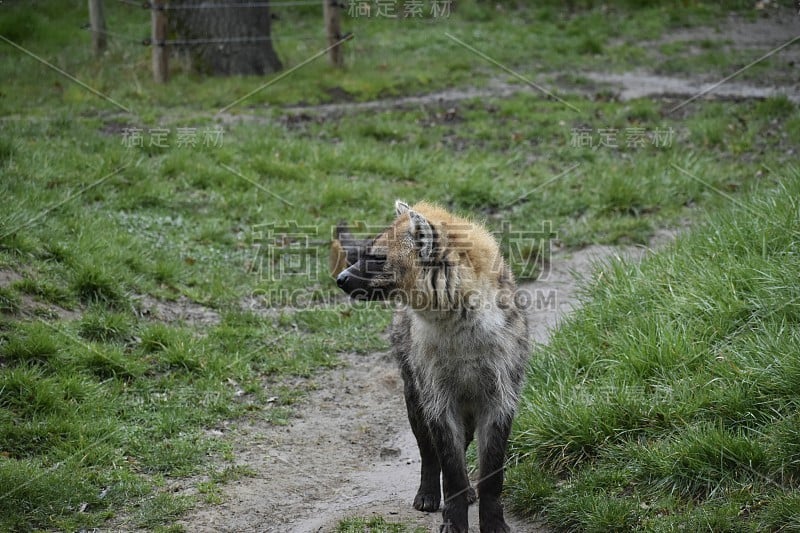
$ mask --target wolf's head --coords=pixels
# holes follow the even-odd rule
[[[465,287],[474,287],[478,281],[493,271],[497,274],[505,270],[496,242],[481,226],[456,217],[441,208],[423,202],[412,206],[398,200],[395,204],[396,219],[391,226],[360,250],[357,261],[337,276],[337,285],[354,298],[362,300],[398,299],[416,308],[441,309],[456,307]]]

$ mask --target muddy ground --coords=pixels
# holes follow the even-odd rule
[[[198,507],[180,522],[190,531],[291,531],[304,532],[331,531],[343,517],[375,515],[436,531],[441,515],[416,511],[410,506],[418,484],[419,460],[414,439],[406,420],[400,376],[387,352],[365,356],[343,355],[344,366],[313,378],[313,391],[296,408],[296,415],[287,426],[274,426],[264,422],[241,422],[226,429],[227,437],[234,441],[237,463],[249,465],[257,475],[224,485],[224,503]],[[530,317],[532,336],[537,343],[545,343],[553,327],[578,304],[576,278],[590,274],[593,264],[621,254],[638,261],[645,253],[644,248],[592,246],[576,252],[554,254],[548,276],[527,288],[545,298],[554,290],[556,301],[543,309],[531,309]],[[792,10],[781,10],[752,22],[733,16],[714,29],[700,28],[673,33],[665,40],[725,39],[727,52],[759,46],[766,52],[800,35],[800,20]],[[612,88],[620,99],[654,96],[691,97],[718,80],[701,77],[691,79],[659,75],[657,69],[652,72],[633,72],[618,74],[591,72],[579,73],[598,84],[597,88]],[[499,79],[482,88],[456,89],[430,95],[408,97],[388,102],[388,107],[434,105],[471,98],[503,98],[530,88]],[[791,101],[800,102],[800,77],[776,77],[757,84],[732,81],[715,88],[707,97],[758,98],[784,93]],[[387,107],[387,102],[367,102],[289,109],[285,112],[322,116]],[[511,516],[509,522],[517,533],[544,531],[541,525]],[[800,64],[800,50],[795,45],[780,52],[783,61],[790,60]],[[477,506],[472,506],[470,523],[477,532]],[[248,120],[247,115],[238,115],[229,120]],[[656,240],[663,241],[670,236],[667,232]]]

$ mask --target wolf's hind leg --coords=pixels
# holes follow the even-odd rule
[[[466,533],[468,529],[468,516],[469,494],[471,490],[467,474],[465,458],[463,429],[453,420],[445,417],[438,420],[430,421],[429,425],[441,467],[444,493],[443,520],[442,531],[449,533]]]
[[[488,416],[479,423],[479,472],[478,493],[480,498],[479,509],[480,533],[506,533],[510,530],[504,519],[503,508],[500,499],[503,483],[505,454],[511,426],[511,417],[502,416],[498,418]]]

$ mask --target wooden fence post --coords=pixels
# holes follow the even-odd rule
[[[325,23],[327,36],[328,46],[332,46],[329,52],[329,58],[332,65],[338,68],[342,68],[344,64],[343,59],[343,52],[342,45],[333,46],[342,38],[340,26],[340,9],[338,0],[323,0],[323,12]]]
[[[167,38],[167,16],[165,8],[166,0],[151,0],[151,14],[152,30],[151,35],[152,57],[153,76],[156,83],[165,83],[168,79],[168,51],[165,43]]]
[[[88,0],[88,5],[90,21],[90,25],[92,33],[92,49],[95,55],[99,55],[107,48],[106,24],[105,20],[102,0]]]

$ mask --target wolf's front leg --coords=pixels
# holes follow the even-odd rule
[[[441,471],[433,440],[428,426],[425,421],[423,411],[419,399],[419,394],[410,373],[403,371],[405,399],[409,421],[417,442],[421,459],[421,474],[420,485],[413,503],[414,508],[421,511],[433,512],[439,509],[441,497],[440,478]]]
[[[480,533],[508,533],[510,529],[504,519],[503,508],[500,499],[503,483],[505,454],[511,426],[511,417],[503,416],[493,417],[487,416],[479,424],[479,471],[480,479],[478,483]]]
[[[444,494],[443,523],[440,529],[440,533],[468,533],[468,509],[470,488],[466,466],[464,450],[463,432],[453,420],[444,419],[429,422],[429,427],[434,441],[442,472],[443,488]]]

